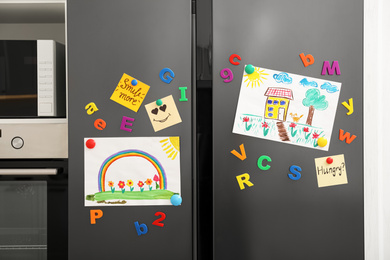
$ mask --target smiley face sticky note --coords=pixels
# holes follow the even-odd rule
[[[124,73],[112,95],[110,99],[136,112],[137,112],[143,101],[150,87],[144,83]]]
[[[315,158],[316,174],[317,175],[318,187],[322,187],[346,184],[348,183],[345,162],[343,153],[340,155],[328,156],[319,158]],[[330,157],[333,160],[329,160]]]
[[[172,95],[159,99],[160,103],[155,101],[146,105],[145,106],[148,115],[155,132],[159,131],[166,128],[179,123],[182,122],[181,118],[178,111],[173,98]]]

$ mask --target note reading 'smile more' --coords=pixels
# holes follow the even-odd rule
[[[112,95],[110,99],[136,112],[137,112],[143,101],[150,87],[144,83],[124,73]]]

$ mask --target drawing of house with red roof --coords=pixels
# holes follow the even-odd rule
[[[265,118],[270,119],[274,119],[282,121],[286,121],[287,113],[290,101],[291,100],[293,100],[293,94],[291,89],[283,88],[277,88],[269,87],[264,95],[268,97],[266,101],[266,105],[264,114]]]

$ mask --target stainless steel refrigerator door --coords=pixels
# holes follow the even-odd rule
[[[86,1],[70,0],[67,3],[69,111],[69,259],[107,259],[111,258],[144,259],[158,258],[163,259],[191,259],[193,246],[192,145],[192,108],[191,64],[192,33],[191,2],[175,0],[161,1],[132,1],[124,0],[116,1],[90,0]],[[181,206],[168,206],[84,207],[84,137],[153,137],[155,136],[180,136],[181,186],[181,194],[183,201]],[[124,72],[149,85],[150,89],[137,113],[110,100],[111,96]],[[144,105],[169,95],[173,96],[183,122],[154,133]],[[162,82],[159,76],[160,71],[167,67],[175,72],[174,80],[169,84]],[[131,133],[120,129],[123,116],[134,118]],[[90,221],[90,210],[101,209],[104,215],[92,225]],[[135,225],[136,221],[148,225],[148,231],[145,235],[138,236]],[[88,116],[85,106],[93,101],[100,110]],[[155,216],[155,212],[163,212],[166,216],[161,227],[152,224],[160,216]],[[95,120],[100,118],[106,122],[105,130],[99,130],[94,127]],[[181,94],[179,87],[187,87],[186,96],[188,101],[180,102]]]
[[[363,114],[362,109],[363,73],[363,1],[275,0],[247,1],[213,0],[213,137],[214,175],[214,250],[216,260],[229,259],[295,259],[314,259],[318,260],[333,259],[364,259],[363,172]],[[232,133],[234,119],[245,64],[298,74],[342,83],[329,151],[326,152]],[[314,159],[319,157],[344,154],[349,184],[318,188]],[[339,61],[341,75],[321,75],[323,61]],[[248,172],[253,186],[241,190],[235,177]],[[339,140],[339,129],[347,130],[358,137],[350,145]],[[262,154],[273,158],[268,171],[261,171],[256,161]],[[297,165],[302,168],[300,180],[294,181],[288,178],[290,165]],[[224,83],[219,72],[225,68],[230,68],[235,76],[232,82]],[[315,60],[313,65],[304,68],[299,53],[312,54]],[[354,113],[349,116],[345,115],[348,110],[340,103],[353,97]],[[233,149],[240,152],[240,144],[244,144],[247,158],[243,161],[230,153]],[[237,66],[230,64],[229,57],[233,54],[241,55],[241,64]]]

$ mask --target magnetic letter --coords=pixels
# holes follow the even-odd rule
[[[246,158],[246,154],[245,149],[243,144],[240,145],[240,150],[241,154],[236,151],[237,150],[233,150],[230,152],[241,160],[245,160]]]
[[[299,54],[299,55],[305,67],[309,66],[310,65],[314,64],[315,61],[313,56],[310,54],[309,54],[305,56],[304,53],[303,53]]]
[[[262,162],[265,160],[268,160],[266,161],[270,162],[272,161],[270,157],[265,155],[264,155],[260,157],[259,158],[257,164],[259,168],[259,169],[264,170],[268,170],[271,166],[269,165],[263,166]]]
[[[147,228],[146,224],[139,224],[137,220],[136,222],[134,222],[137,233],[139,236],[147,233],[148,232],[148,228]]]
[[[244,174],[236,176],[237,180],[238,183],[241,190],[245,189],[244,183],[249,187],[253,186],[254,184],[249,181],[250,177],[250,175],[246,173],[244,173]]]
[[[132,132],[132,129],[125,127],[128,126],[132,126],[132,123],[126,122],[129,121],[134,121],[134,119],[129,117],[123,116],[121,125],[120,129],[123,130],[127,131]]]
[[[289,169],[291,173],[292,174],[288,174],[288,177],[293,180],[299,180],[301,177],[300,171],[302,170],[301,167],[295,165],[291,165]]]
[[[101,119],[96,119],[98,120],[95,120],[94,124],[95,128],[99,129],[97,130],[102,130],[106,127],[106,123],[105,121]]]
[[[98,109],[95,103],[93,102],[90,103],[85,106],[86,111],[87,109],[87,114],[90,115],[96,112],[97,110],[98,112]]]
[[[233,73],[229,68],[225,68],[221,70],[220,75],[224,80],[225,83],[228,83],[232,81],[233,79]]]
[[[339,132],[339,138],[342,142],[343,141],[346,139],[346,143],[349,144],[358,136],[354,135],[350,136],[350,133],[348,132],[347,131],[344,135],[344,130],[340,129]]]
[[[175,76],[174,72],[169,68],[165,68],[161,70],[159,76],[162,81],[168,84],[172,81]],[[170,74],[166,76],[166,79],[164,76],[165,72],[166,73]]]
[[[329,75],[333,75],[335,70],[337,75],[340,75],[340,70],[338,61],[333,61],[332,66],[331,68],[329,62],[330,61],[324,61],[321,75],[325,75],[327,71]]]
[[[98,219],[102,217],[103,215],[103,211],[101,210],[90,210],[90,220],[91,224],[96,224],[96,219]]]
[[[186,97],[186,93],[187,87],[179,87],[179,89],[181,92],[181,99],[180,97],[179,101],[188,101],[188,99]]]
[[[239,62],[234,61],[234,57],[235,58],[240,61],[241,61],[241,57],[237,54],[232,54],[229,58],[230,63],[233,65],[238,65],[241,63]]]
[[[347,101],[349,102],[348,105],[345,101],[341,103],[343,104],[341,105],[344,105],[348,110],[347,115],[351,115],[354,111],[353,106],[353,99],[351,98]]]
[[[155,220],[152,224],[157,226],[162,227],[164,226],[164,223],[159,223],[162,221],[166,218],[166,214],[162,212],[157,212],[156,211],[155,216],[161,216],[160,218]]]

